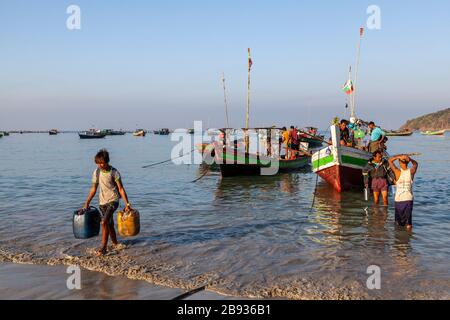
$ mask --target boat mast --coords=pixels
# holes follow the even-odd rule
[[[226,89],[225,76],[223,72],[222,74],[222,78],[224,93],[225,112],[226,118],[226,127],[229,128],[230,128],[229,122],[228,109],[228,105]]]
[[[360,29],[360,37],[357,49],[357,56],[356,65],[355,78],[354,87],[351,115],[352,118],[356,118],[355,111],[356,104],[355,101],[356,93],[358,89],[357,85],[359,69],[360,60],[360,56],[362,40],[364,35],[364,29],[362,26]]]
[[[249,125],[249,121],[250,101],[250,94],[251,74],[252,61],[251,58],[251,50],[252,49],[248,48],[248,81],[247,100],[247,104],[246,121],[245,140],[245,150],[248,155],[249,151],[249,137],[248,133]]]
[[[252,49],[248,48],[248,82],[247,99],[247,103],[246,122],[246,129],[250,128],[249,127],[249,120],[250,102],[250,93],[251,75],[251,69],[252,65],[251,54],[251,50]]]
[[[347,95],[347,103],[350,108],[352,116],[354,115],[353,98],[354,91],[349,95]],[[351,85],[352,81],[351,83],[352,77],[352,67],[350,64],[349,69],[349,74],[348,78],[350,82]]]

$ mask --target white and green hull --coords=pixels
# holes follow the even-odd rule
[[[339,140],[340,134],[338,126],[331,126],[332,141],[332,145],[322,149],[312,155],[312,165],[313,171],[335,188],[339,192],[340,192],[352,189],[360,189],[364,187],[362,171],[372,156],[369,152],[364,151],[353,148],[341,146]]]

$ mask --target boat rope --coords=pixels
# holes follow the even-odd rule
[[[199,292],[204,291],[205,291],[207,287],[206,285],[201,287],[200,287],[187,292],[180,295],[172,299],[173,300],[182,300],[195,294]]]
[[[316,196],[317,190],[318,180],[319,176],[317,172],[316,175],[316,177],[315,186],[313,194],[313,198],[310,210],[310,214],[311,213],[314,207],[315,203]],[[320,153],[319,155],[319,163],[320,161]]]
[[[197,182],[206,176],[209,172],[209,170],[208,170],[204,173],[198,178],[192,181],[191,182],[191,183],[195,183]]]
[[[195,148],[189,152],[178,157],[169,159],[167,160],[152,164],[141,167],[145,169],[148,168],[153,167],[159,165],[167,163],[177,159],[182,158],[190,154],[195,151]]]

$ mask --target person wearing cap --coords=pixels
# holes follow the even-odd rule
[[[369,151],[370,153],[374,153],[375,151],[383,149],[382,146],[383,141],[385,140],[386,134],[381,128],[376,126],[374,122],[370,122],[368,127],[369,127],[371,133],[371,137],[369,145]]]

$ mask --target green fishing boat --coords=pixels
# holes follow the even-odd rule
[[[295,171],[310,166],[310,154],[299,151],[294,151],[295,155],[288,159],[281,155],[282,150],[279,138],[282,129],[270,128],[260,128],[256,129],[243,129],[239,130],[231,129],[222,129],[223,134],[223,141],[214,143],[215,164],[219,166],[221,173],[223,177],[244,176],[255,176],[274,175],[282,173]],[[260,146],[259,152],[254,151],[250,151],[254,145]],[[242,139],[236,139],[238,130],[244,138]],[[252,139],[248,137],[252,135],[248,132],[253,132]]]
[[[386,135],[386,136],[395,137],[401,137],[412,136],[414,132],[412,131],[407,130],[403,131],[398,131],[392,130],[394,131],[385,131]]]
[[[438,131],[427,131],[421,132],[422,135],[433,136],[441,136],[445,135],[446,130],[442,130]]]

